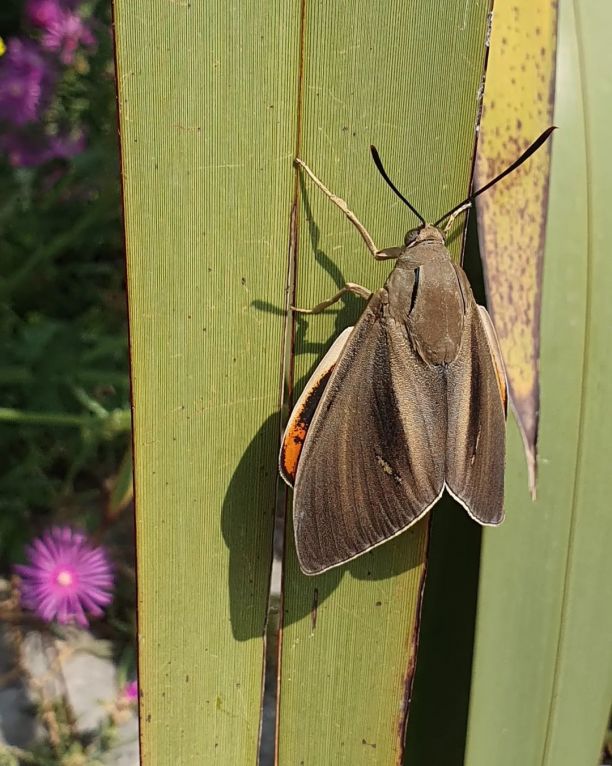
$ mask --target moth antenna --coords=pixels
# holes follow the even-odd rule
[[[556,126],[551,126],[544,131],[525,151],[523,154],[502,172],[477,191],[469,196],[446,213],[439,219],[435,222],[434,226],[438,227],[445,219],[451,216],[462,208],[475,200],[475,198],[487,190],[516,169],[521,165],[538,150],[556,128]]]
[[[390,179],[385,170],[377,150],[375,146],[371,145],[370,148],[373,159],[378,170],[386,182],[398,197],[402,200],[421,222],[424,227],[427,223],[423,217],[415,208],[399,191]]]

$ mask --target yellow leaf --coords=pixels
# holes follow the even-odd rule
[[[537,458],[537,441],[539,406],[539,331],[550,158],[550,142],[526,163],[480,198],[478,205],[480,245],[489,307],[498,335],[507,370],[511,402],[517,417],[526,453],[531,494],[535,497]],[[554,101],[557,7],[556,0],[516,0],[496,5],[478,152],[475,173],[477,186],[481,186],[511,163],[552,121]]]

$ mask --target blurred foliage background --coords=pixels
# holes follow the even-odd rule
[[[113,514],[109,504],[115,474],[128,447],[130,422],[126,310],[120,210],[120,189],[110,2],[85,3],[13,0],[0,5],[0,30],[4,52],[0,62],[0,83],[4,86],[0,100],[0,260],[0,450],[3,456],[0,480],[0,552],[3,568],[21,556],[24,542],[52,521],[75,522],[92,532],[100,530]],[[52,15],[59,7],[72,12],[73,26],[60,31],[52,27]]]

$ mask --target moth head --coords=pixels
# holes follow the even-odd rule
[[[419,243],[428,241],[431,242],[439,242],[444,243],[443,233],[435,226],[428,224],[424,224],[416,228],[409,230],[406,234],[404,240],[404,244],[407,249]]]

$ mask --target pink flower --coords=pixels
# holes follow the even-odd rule
[[[122,696],[123,700],[129,703],[137,702],[138,698],[138,684],[137,680],[133,680],[126,683],[124,687],[122,692]]]
[[[41,38],[41,46],[49,52],[58,53],[61,61],[65,66],[73,63],[76,51],[81,47],[87,47],[91,48],[95,46],[96,40],[91,30],[78,13],[70,10],[66,10],[49,19]]]
[[[88,624],[86,613],[99,618],[112,599],[113,578],[106,552],[102,547],[92,545],[83,534],[68,527],[54,527],[35,540],[26,549],[30,565],[15,566],[15,570],[22,577],[21,594],[22,604],[34,612],[42,619],[48,622],[55,620],[63,624],[75,622],[85,628]]]

